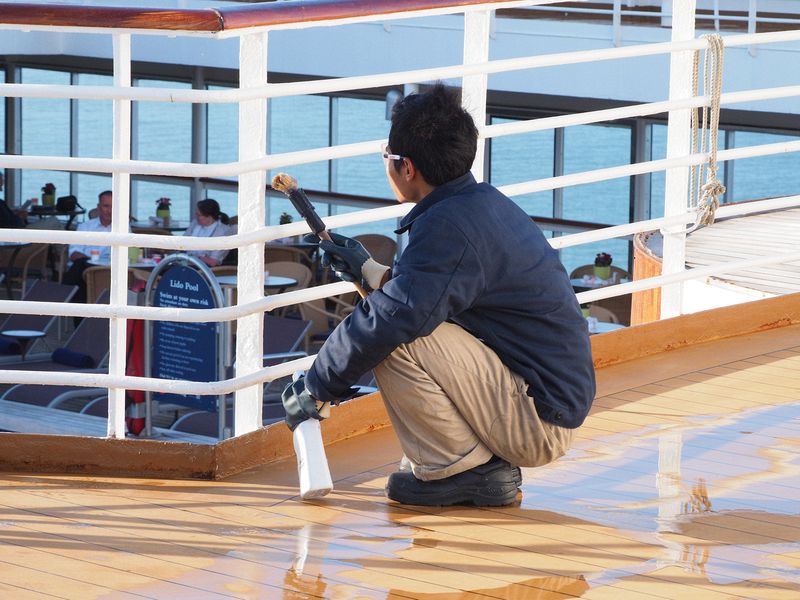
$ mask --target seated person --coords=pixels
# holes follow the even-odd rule
[[[217,201],[212,199],[205,199],[198,202],[195,212],[195,218],[186,230],[183,235],[198,237],[215,237],[235,234],[235,227],[229,224],[229,216],[222,212]],[[196,257],[210,267],[219,266],[230,250],[198,250],[185,252]]]
[[[20,208],[12,208],[8,206],[4,200],[0,200],[0,228],[24,228],[27,224],[27,210]],[[0,170],[0,191],[3,191],[4,181],[3,174]]]
[[[70,244],[68,251],[70,265],[64,275],[62,282],[69,285],[77,285],[79,289],[73,298],[73,302],[86,302],[86,288],[82,273],[90,266],[88,262],[93,250],[99,250],[99,262],[110,262],[111,246],[92,246],[80,244]],[[96,217],[79,224],[76,230],[85,232],[106,231],[111,232],[112,208],[112,192],[109,190],[99,193]]]

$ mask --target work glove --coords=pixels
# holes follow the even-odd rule
[[[310,418],[321,420],[329,416],[329,404],[317,400],[307,391],[305,386],[304,377],[301,376],[286,387],[282,394],[282,401],[286,414],[285,421],[292,432],[304,421]]]
[[[323,267],[331,267],[338,277],[344,280],[359,283],[368,291],[380,288],[384,275],[391,268],[375,261],[361,243],[353,239],[334,233],[330,233],[332,241],[322,240],[319,245],[323,252],[321,263]]]

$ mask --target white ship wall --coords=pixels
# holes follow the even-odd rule
[[[269,67],[271,71],[326,76],[346,76],[456,64],[461,63],[463,38],[463,18],[458,15],[423,19],[417,18],[378,23],[270,32]],[[668,93],[668,56],[644,58],[523,71],[490,76],[490,89],[638,102],[665,100]],[[495,21],[495,35],[491,45],[491,58],[496,59],[612,47],[611,25],[564,21],[525,20],[500,18]],[[725,91],[800,84],[800,70],[795,68],[800,58],[800,44],[774,44],[761,47],[751,53],[748,48],[728,48],[725,61]],[[212,67],[235,68],[238,62],[238,43],[237,39],[213,40],[199,38],[135,35],[133,39],[133,58],[137,60]],[[0,38],[0,54],[43,55],[60,54],[110,58],[113,49],[108,35],[5,31]],[[626,26],[623,30],[623,45],[669,41],[669,28]],[[736,109],[799,113],[800,107],[795,100],[732,105]]]

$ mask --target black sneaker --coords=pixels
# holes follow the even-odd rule
[[[503,506],[513,504],[517,496],[519,479],[521,483],[521,474],[518,469],[499,457],[493,457],[490,461],[477,467],[444,479],[429,481],[420,481],[409,471],[398,471],[390,475],[386,487],[387,497],[403,504],[430,506],[446,506],[462,504],[478,506]]]

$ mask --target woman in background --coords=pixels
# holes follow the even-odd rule
[[[212,199],[205,199],[198,202],[195,213],[195,218],[183,235],[198,237],[214,237],[230,235],[235,233],[235,228],[229,224],[229,217],[221,211],[218,202]],[[222,263],[229,250],[198,250],[186,252],[188,254],[197,257],[210,267],[216,266]]]

